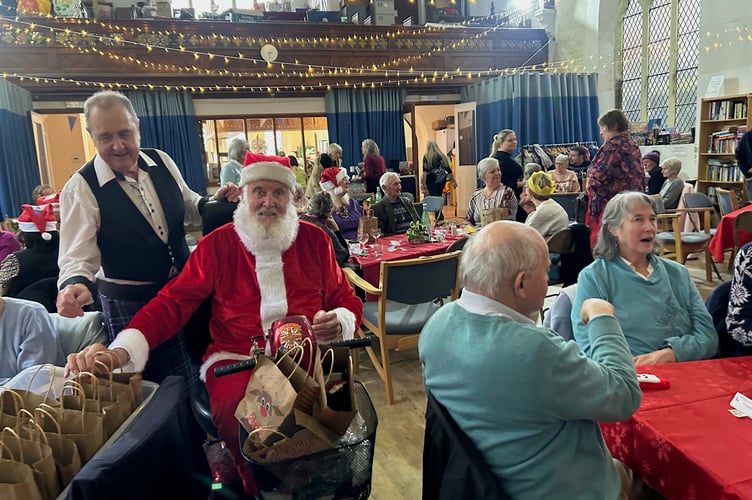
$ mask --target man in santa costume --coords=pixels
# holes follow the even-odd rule
[[[168,339],[182,327],[202,302],[212,296],[212,315],[209,326],[212,342],[208,347],[200,373],[207,386],[214,423],[232,455],[247,493],[256,493],[257,489],[251,473],[240,452],[238,441],[238,422],[233,415],[238,403],[243,397],[252,372],[246,371],[218,378],[213,375],[214,367],[248,358],[252,347],[251,338],[268,331],[273,321],[287,315],[302,314],[308,317],[319,342],[353,338],[362,316],[362,303],[354,294],[336,262],[330,239],[320,228],[298,219],[292,204],[291,192],[296,182],[293,171],[279,162],[251,155],[241,175],[242,198],[234,214],[234,222],[221,227],[201,239],[180,274],[166,285],[134,318],[109,346],[118,364],[128,370],[142,371],[151,350]],[[107,349],[101,344],[96,344],[68,357],[66,371],[74,373],[94,368],[94,358]]]

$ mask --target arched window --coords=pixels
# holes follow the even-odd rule
[[[650,121],[657,118],[664,127],[673,127],[680,132],[689,132],[695,123],[697,99],[697,78],[700,0],[627,0],[622,18],[621,33],[621,68],[620,107],[631,121]]]

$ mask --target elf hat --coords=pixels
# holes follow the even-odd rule
[[[37,206],[25,204],[22,207],[22,212],[18,218],[18,226],[20,231],[25,232],[40,232],[42,238],[47,241],[51,240],[51,236],[50,231],[57,231],[57,224],[52,205],[48,204],[43,206]]]
[[[322,170],[320,185],[324,191],[331,191],[335,189],[343,179],[348,178],[347,169],[340,167],[330,167]]]
[[[240,187],[259,180],[268,180],[280,182],[285,185],[292,191],[296,183],[295,175],[291,167],[289,158],[269,155],[265,155],[249,152],[247,151],[244,162],[244,168],[241,174]]]

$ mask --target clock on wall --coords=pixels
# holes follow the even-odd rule
[[[264,44],[260,49],[260,54],[263,60],[269,63],[276,61],[278,54],[278,49],[274,45],[270,44]]]

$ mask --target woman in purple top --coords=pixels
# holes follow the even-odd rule
[[[334,202],[334,207],[332,211],[332,216],[340,230],[342,236],[347,240],[357,240],[359,222],[362,212],[358,201],[348,195],[349,178],[346,169],[339,167],[331,167],[323,170],[321,176],[321,189],[330,193]]]
[[[16,237],[14,233],[8,231],[0,230],[0,263],[11,253],[20,250],[21,246]]]

